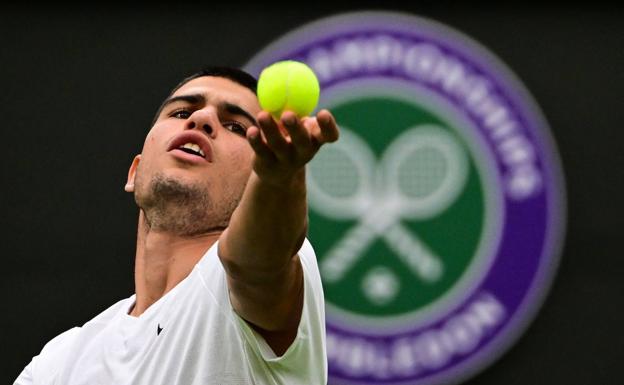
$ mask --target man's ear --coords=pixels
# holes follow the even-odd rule
[[[127,182],[124,188],[126,192],[134,192],[134,186],[136,171],[137,168],[141,158],[141,154],[135,156],[131,165],[128,172],[128,177]]]

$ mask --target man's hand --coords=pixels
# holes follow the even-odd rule
[[[235,311],[261,334],[277,354],[282,354],[295,339],[303,305],[303,269],[297,253],[303,243],[307,229],[307,212],[305,166],[314,156],[323,144],[337,140],[339,135],[335,119],[329,111],[323,109],[316,116],[298,119],[292,111],[284,111],[279,122],[275,121],[267,111],[261,111],[257,117],[259,127],[253,126],[247,129],[247,137],[255,153],[253,168],[242,198],[221,238],[218,254],[227,273],[231,302]]]
[[[314,117],[305,117],[300,119],[291,111],[284,111],[278,124],[268,112],[263,111],[258,114],[257,119],[260,127],[250,127],[247,132],[247,137],[256,155],[253,166],[255,173],[265,182],[273,184],[288,183],[314,156],[323,144],[336,141],[339,136],[339,131],[334,118],[328,110],[323,109]]]

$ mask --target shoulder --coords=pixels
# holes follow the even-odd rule
[[[68,346],[72,345],[80,329],[79,327],[74,327],[58,335],[45,344],[40,353],[32,358],[30,362],[23,370],[15,381],[14,385],[30,385],[35,383],[36,379],[42,378],[49,379],[54,379],[61,364]]]
[[[115,317],[119,314],[127,310],[132,303],[134,296],[123,299],[114,304],[103,311],[87,322],[81,327],[74,327],[58,335],[48,342],[43,348],[39,356],[53,356],[60,352],[63,348],[68,346],[79,334],[80,331],[93,325],[98,325],[107,324]]]
[[[29,385],[35,383],[35,380],[43,378],[48,379],[52,379],[56,378],[59,369],[63,363],[69,347],[76,339],[80,331],[80,327],[74,327],[58,335],[45,344],[40,353],[32,358],[31,362],[26,366],[14,384],[21,385]]]
[[[306,307],[320,310],[324,309],[324,296],[321,278],[318,266],[316,255],[312,245],[306,237],[298,253],[304,274],[304,298]],[[324,315],[321,311],[321,316],[325,316]]]
[[[298,253],[304,275],[304,304],[299,331],[304,332],[309,335],[318,334],[317,337],[324,337],[324,332],[325,316],[324,309],[325,305],[323,288],[315,252],[307,237]]]
[[[302,261],[306,266],[304,267],[309,267],[318,271],[317,261],[316,258],[316,254],[312,245],[306,236],[298,253]]]
[[[321,280],[314,249],[308,239],[306,238],[297,254],[302,267],[304,278],[304,302],[301,316],[295,340],[283,355],[277,356],[271,349],[262,336],[250,327],[242,318],[238,317],[239,326],[250,348],[249,359],[251,366],[264,367],[276,383],[295,384],[326,384],[327,368],[324,302],[324,297]]]
[[[32,376],[32,378],[54,378],[58,371],[63,365],[76,343],[86,331],[87,334],[95,328],[100,328],[104,325],[109,323],[119,312],[124,311],[131,303],[132,297],[119,301],[102,312],[80,327],[74,327],[59,334],[46,343],[38,355],[34,356],[31,362],[24,370],[23,376]]]
[[[65,349],[72,344],[72,343],[77,337],[80,331],[81,327],[74,327],[58,335],[45,344],[41,351],[39,355],[40,358],[47,358],[52,359],[58,357],[60,357]]]

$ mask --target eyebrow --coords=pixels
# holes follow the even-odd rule
[[[162,104],[160,110],[162,110],[170,104],[180,101],[186,102],[190,104],[197,104],[204,103],[206,99],[203,95],[199,94],[191,94],[187,95],[183,95],[173,96],[165,100]]]
[[[219,105],[219,107],[223,109],[229,113],[235,115],[241,115],[245,117],[251,121],[253,125],[258,126],[258,124],[254,117],[248,112],[239,106],[228,102],[224,102]]]
[[[173,96],[165,100],[162,104],[159,110],[160,111],[158,115],[169,105],[176,102],[181,101],[186,102],[193,105],[204,104],[206,103],[206,97],[201,94],[189,94],[187,95],[181,95]],[[249,120],[253,125],[258,126],[258,124],[254,117],[248,112],[241,107],[235,104],[228,102],[222,102],[217,105],[219,110],[224,110],[230,114],[239,115],[243,116]]]

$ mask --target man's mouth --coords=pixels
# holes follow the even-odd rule
[[[194,163],[201,164],[205,161],[212,162],[212,148],[207,138],[200,133],[194,130],[187,130],[174,137],[167,147],[167,151],[173,151],[172,154],[176,155],[180,160]]]
[[[200,156],[205,159],[205,154],[202,150],[199,145],[191,142],[189,142],[182,145],[177,148],[177,149],[181,150],[189,154],[193,155]]]

